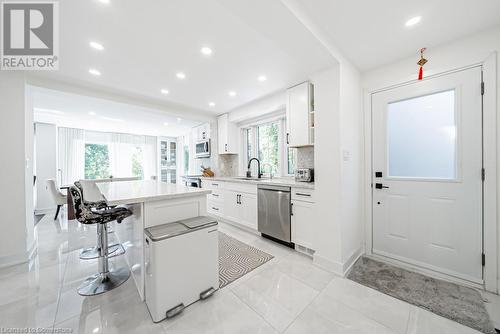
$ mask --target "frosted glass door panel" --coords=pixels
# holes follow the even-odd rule
[[[456,145],[457,129],[455,113],[455,90],[450,90],[429,95],[409,99],[388,104],[387,117],[388,153],[388,177],[394,177],[437,179],[456,179]]]

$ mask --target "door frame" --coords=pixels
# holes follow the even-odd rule
[[[498,261],[498,251],[497,244],[499,236],[497,216],[497,159],[500,155],[497,135],[500,131],[500,124],[496,116],[497,104],[497,52],[493,52],[488,58],[481,62],[468,65],[463,67],[441,72],[428,76],[426,80],[476,67],[482,66],[485,89],[483,97],[483,165],[486,171],[486,176],[483,186],[483,251],[486,256],[483,271],[484,284],[478,284],[436,272],[420,267],[373,254],[373,213],[372,208],[373,198],[372,179],[373,173],[372,156],[373,152],[372,141],[373,132],[372,127],[372,96],[376,93],[416,83],[419,80],[412,80],[401,82],[378,89],[365,90],[363,95],[364,103],[363,111],[364,131],[364,187],[363,191],[364,201],[365,249],[365,255],[387,262],[391,262],[425,274],[496,293],[500,285],[500,279],[497,275]]]

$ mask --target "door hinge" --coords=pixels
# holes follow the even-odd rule
[[[482,168],[481,173],[481,177],[482,181],[485,181],[485,168]]]
[[[485,89],[485,85],[483,80],[481,83],[481,95],[484,95]]]
[[[485,266],[486,262],[485,261],[485,255],[486,254],[482,253],[482,266]]]

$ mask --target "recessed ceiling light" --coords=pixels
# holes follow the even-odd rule
[[[215,103],[214,102],[210,102],[207,104],[211,107],[214,107],[215,105]]]
[[[410,27],[415,25],[419,23],[421,21],[422,17],[421,16],[418,16],[411,18],[407,21],[406,21],[405,25],[406,27]]]
[[[229,91],[228,94],[231,98],[232,97],[236,96],[236,92],[234,91]]]
[[[181,72],[177,72],[179,73],[176,73],[176,77],[180,79],[185,79],[186,77],[185,73]]]
[[[104,4],[109,4],[110,2],[110,0],[97,0],[100,2]]]
[[[267,77],[265,75],[261,75],[258,77],[258,81],[263,82],[267,80]]]
[[[92,111],[91,111],[87,113],[90,115],[93,116],[97,115],[96,114],[96,112]]]
[[[92,40],[89,44],[91,47],[95,49],[100,51],[104,50],[104,49],[103,45],[97,42],[93,41]]]
[[[163,124],[164,126],[168,126],[170,124],[168,122],[164,122]]]
[[[167,95],[169,94],[169,91],[166,89],[161,89],[161,93]]]
[[[211,48],[207,47],[202,47],[200,51],[203,54],[208,56],[212,54],[212,52],[213,52]]]
[[[177,120],[179,122],[183,121],[181,120],[183,119],[178,117]]]
[[[101,72],[96,69],[91,68],[88,72],[93,75],[96,76],[100,76],[101,74]]]

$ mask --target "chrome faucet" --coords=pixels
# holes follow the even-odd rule
[[[258,168],[258,178],[261,178],[262,176],[260,165],[260,160],[254,157],[255,158],[251,158],[248,163],[246,176],[249,178],[251,177],[251,162],[255,160],[256,162],[257,160]]]

